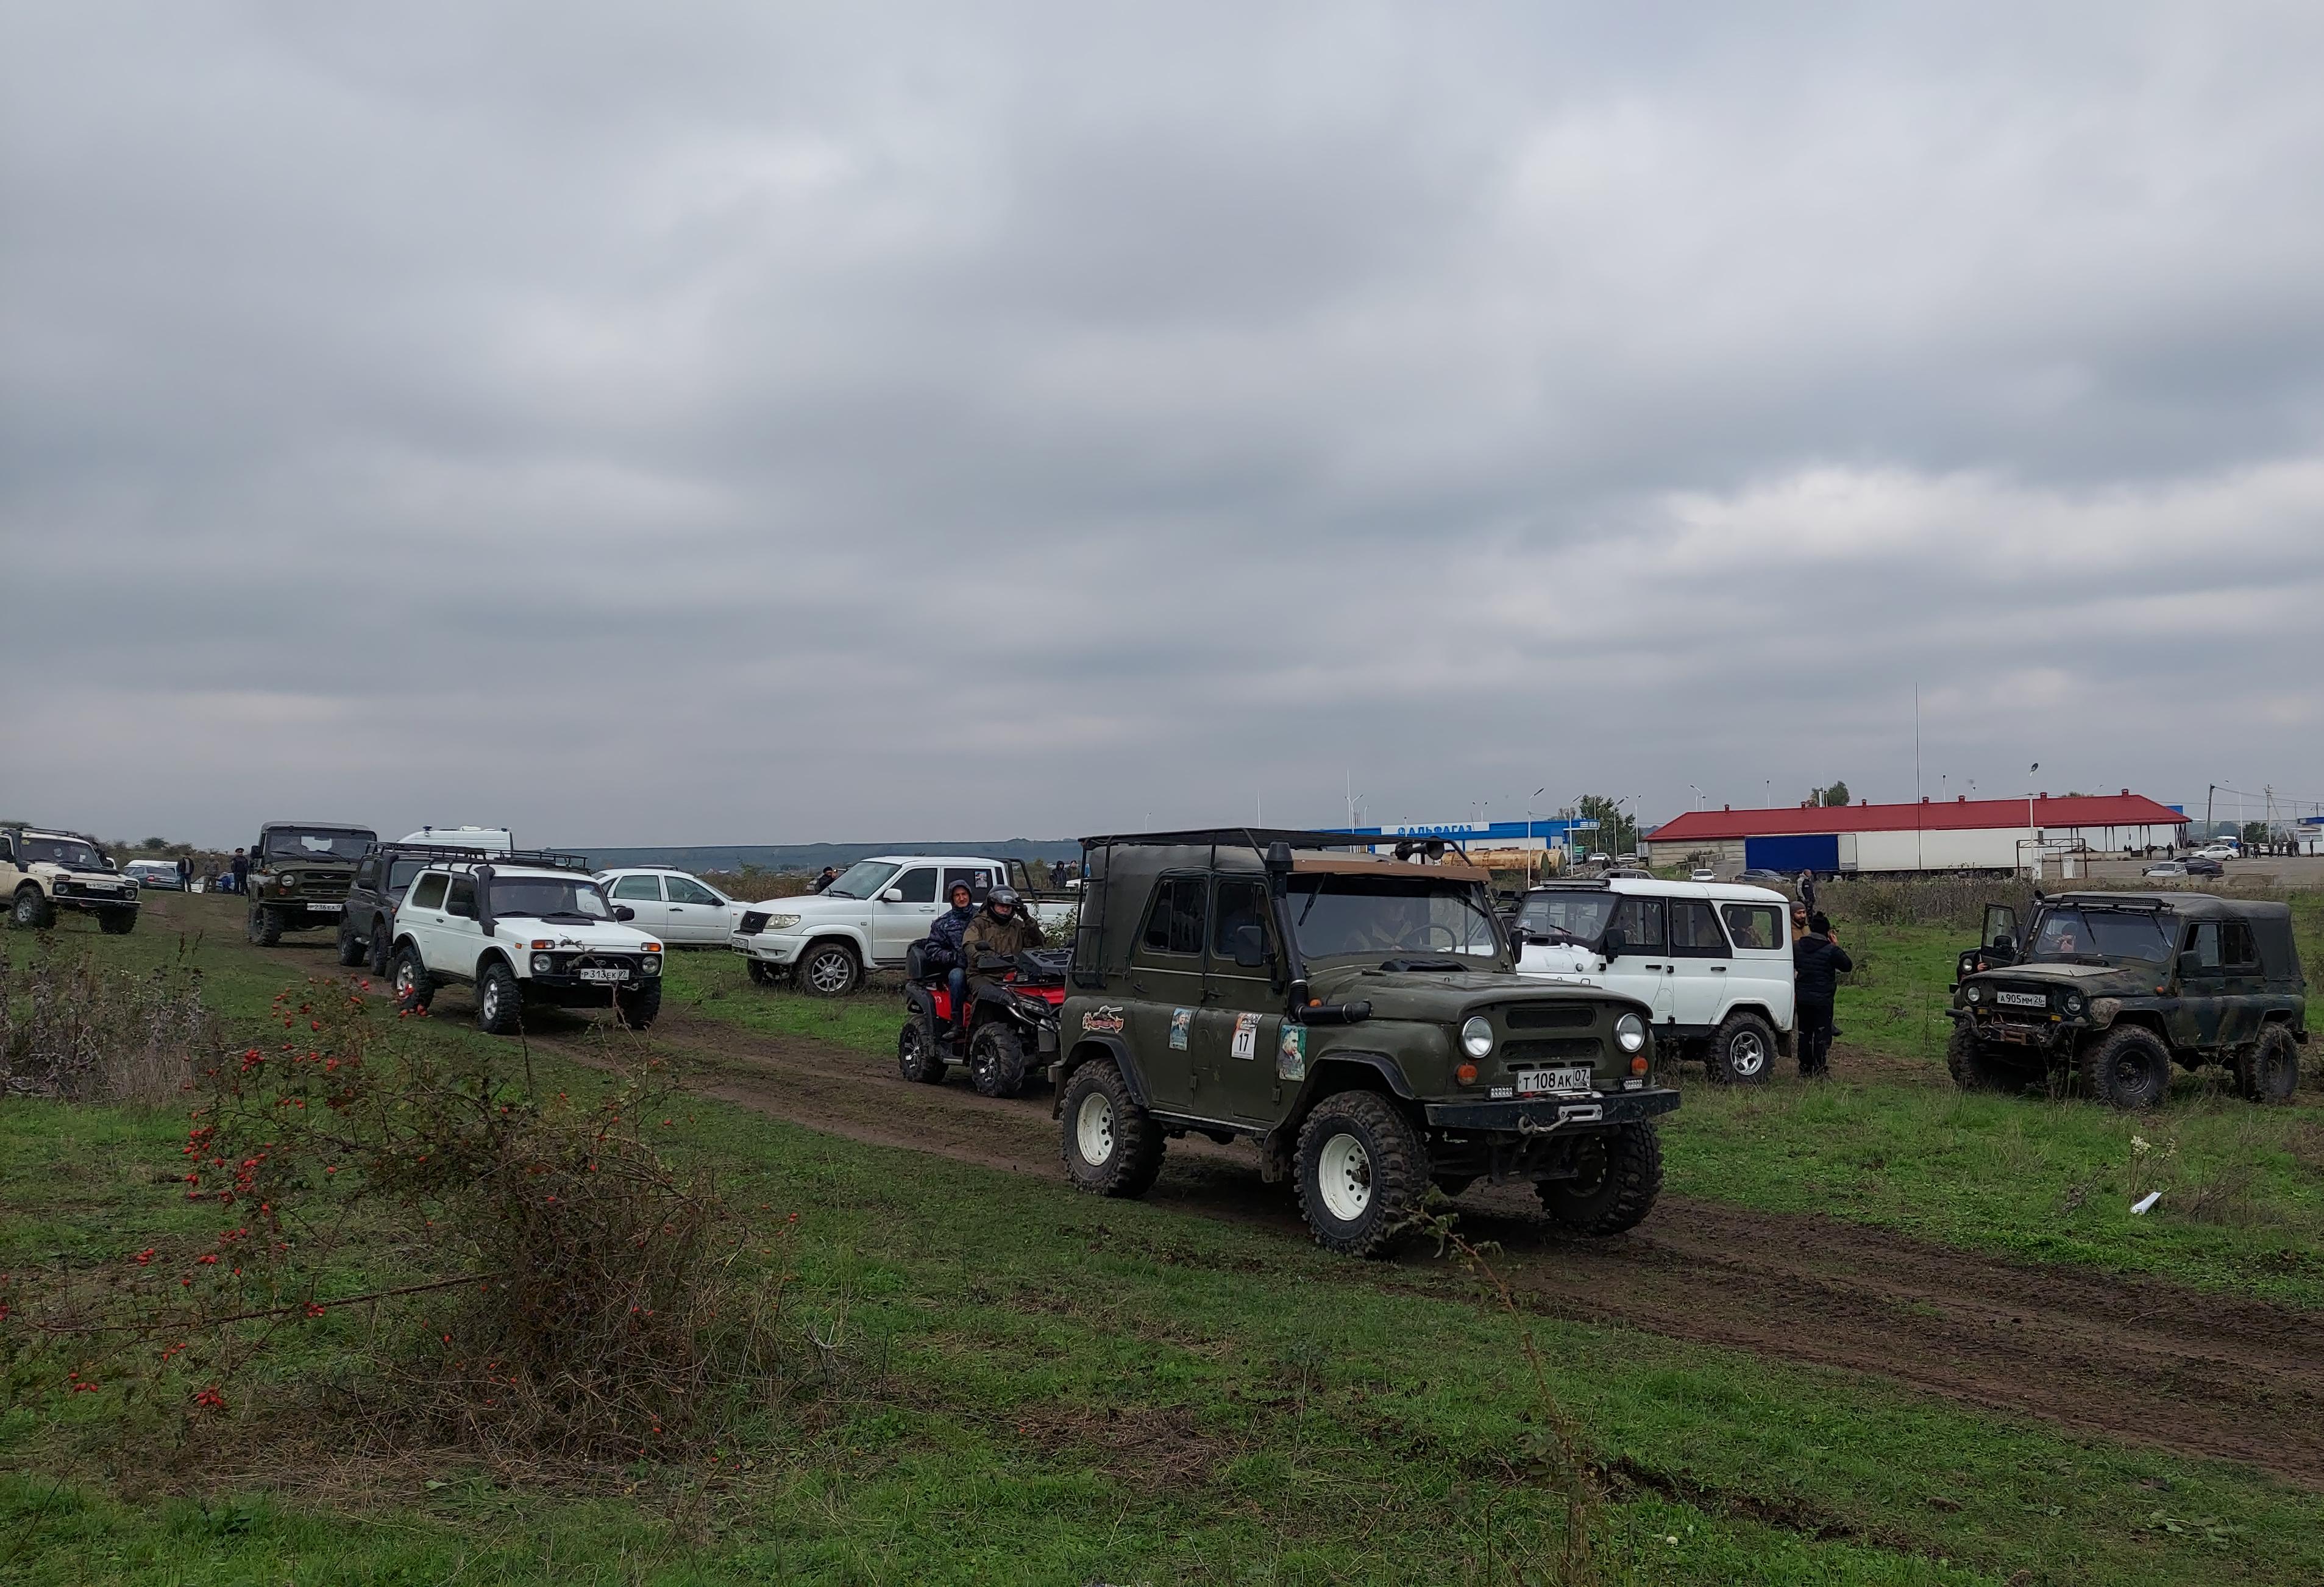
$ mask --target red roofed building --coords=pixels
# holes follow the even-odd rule
[[[2189,818],[2171,807],[2124,789],[2118,795],[1915,802],[1688,812],[1658,827],[1646,842],[1653,863],[1674,864],[1699,855],[1713,866],[1848,873],[2015,870],[2021,863],[2019,844],[2036,835],[2045,844],[2116,850],[2173,844]]]

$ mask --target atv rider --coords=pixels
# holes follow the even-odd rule
[[[955,881],[949,890],[950,909],[932,924],[923,949],[923,966],[929,973],[944,973],[949,989],[953,1024],[956,1031],[964,1032],[967,1028],[965,1003],[966,970],[962,950],[964,937],[975,915],[972,889],[965,881]]]
[[[1013,955],[1042,946],[1044,938],[1038,926],[1024,909],[1015,890],[1001,885],[988,891],[982,909],[967,927],[962,940],[961,955],[972,999],[988,987],[1000,984],[990,975],[978,974],[978,959],[988,955]],[[955,1017],[966,1020],[964,1010]]]

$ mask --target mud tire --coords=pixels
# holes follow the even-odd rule
[[[392,924],[383,917],[375,918],[366,945],[370,973],[375,977],[384,979],[390,975],[394,959]]]
[[[775,967],[760,959],[751,958],[746,961],[748,977],[752,983],[763,987],[772,988],[779,985],[782,978]]]
[[[641,1032],[650,1029],[659,1015],[662,999],[662,984],[659,977],[645,982],[634,990],[617,992],[614,995],[614,1008],[622,1024],[631,1030]]]
[[[2086,1091],[2094,1099],[2123,1111],[2142,1111],[2159,1106],[2168,1097],[2172,1074],[2171,1052],[2158,1037],[2142,1026],[2131,1025],[2118,1028],[2086,1049],[2080,1061]]]
[[[128,935],[134,931],[138,916],[138,910],[115,909],[98,911],[98,921],[101,931],[107,935]]]
[[[967,1065],[973,1088],[979,1094],[996,1099],[1019,1096],[1025,1085],[1027,1059],[1022,1042],[1015,1031],[998,1021],[988,1023],[976,1030],[970,1042]]]
[[[254,945],[265,948],[279,945],[283,933],[281,913],[254,903],[249,909],[245,927],[247,940]]]
[[[1764,1085],[1770,1075],[1777,1051],[1775,1034],[1767,1021],[1758,1014],[1738,1010],[1720,1024],[1703,1055],[1706,1075],[1714,1084]]]
[[[344,967],[355,968],[365,961],[366,952],[362,941],[355,934],[352,921],[343,918],[339,927],[337,941],[337,963]]]
[[[1338,1093],[1320,1102],[1301,1124],[1296,1159],[1296,1180],[1301,1209],[1318,1244],[1336,1253],[1362,1258],[1387,1257],[1410,1232],[1431,1180],[1425,1140],[1419,1129],[1388,1098],[1369,1090]]]
[[[798,991],[816,997],[840,997],[853,992],[862,982],[862,968],[853,947],[843,939],[825,939],[812,943],[799,957],[793,975]]]
[[[904,1080],[918,1084],[940,1084],[945,1077],[948,1066],[927,1020],[917,1015],[907,1020],[899,1029],[897,1045],[899,1072]]]
[[[1142,1198],[1157,1177],[1167,1144],[1159,1128],[1136,1102],[1117,1064],[1109,1057],[1084,1063],[1070,1077],[1060,1104],[1061,1153],[1070,1182],[1081,1192],[1113,1198]]]
[[[406,945],[397,951],[393,976],[393,997],[399,1010],[410,1012],[424,1011],[429,1007],[438,989],[415,946]]]
[[[2264,1103],[2283,1103],[2292,1101],[2299,1086],[2299,1047],[2287,1027],[2273,1022],[2264,1029],[2260,1038],[2236,1062],[2235,1067],[2238,1091],[2246,1100]]]
[[[45,930],[52,928],[55,923],[55,910],[51,902],[35,885],[28,883],[19,888],[13,900],[10,914],[11,923],[19,929]]]
[[[475,1018],[478,1028],[488,1035],[503,1036],[518,1034],[522,1030],[522,990],[512,968],[497,960],[486,966],[475,986]]]
[[[1958,1022],[1946,1047],[1946,1067],[1957,1086],[1965,1091],[2015,1093],[2023,1091],[2035,1076],[2031,1069],[2006,1061],[1986,1044],[1978,1041],[1967,1021]]]
[[[1638,1122],[1585,1136],[1576,1144],[1582,1171],[1576,1178],[1538,1181],[1536,1190],[1547,1217],[1563,1231],[1591,1238],[1606,1238],[1633,1229],[1648,1215],[1660,1192],[1663,1173],[1658,1129],[1651,1122]]]

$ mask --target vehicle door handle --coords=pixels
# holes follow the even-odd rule
[[[1709,967],[1714,973],[1727,973],[1729,966],[1722,964],[1713,964]]]

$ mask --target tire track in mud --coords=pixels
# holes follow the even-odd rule
[[[1642,1229],[1606,1243],[1565,1240],[1551,1231],[1523,1190],[1500,1186],[1461,1199],[1466,1231],[1503,1244],[1502,1271],[1523,1306],[1550,1316],[1614,1325],[1888,1379],[1922,1393],[2089,1435],[2251,1464],[2324,1491],[2324,1315],[2092,1270],[2006,1261],[1821,1215],[1769,1213],[1667,1195]],[[904,1082],[890,1058],[804,1038],[755,1033],[672,1003],[642,1042],[676,1064],[691,1090],[823,1132],[1063,1183],[1047,1086],[1010,1102],[975,1096],[959,1071],[937,1086]],[[1150,1201],[1194,1214],[1262,1224],[1305,1239],[1288,1186],[1260,1185],[1251,1152],[1196,1139],[1173,1142]],[[610,1046],[578,1018],[549,1015],[530,1040],[592,1067],[610,1066]],[[1400,1263],[1350,1267],[1351,1279],[1441,1290],[1443,1269],[1412,1257]],[[266,956],[309,972],[332,969],[327,957],[273,949]],[[467,1011],[457,991],[447,1014]]]

